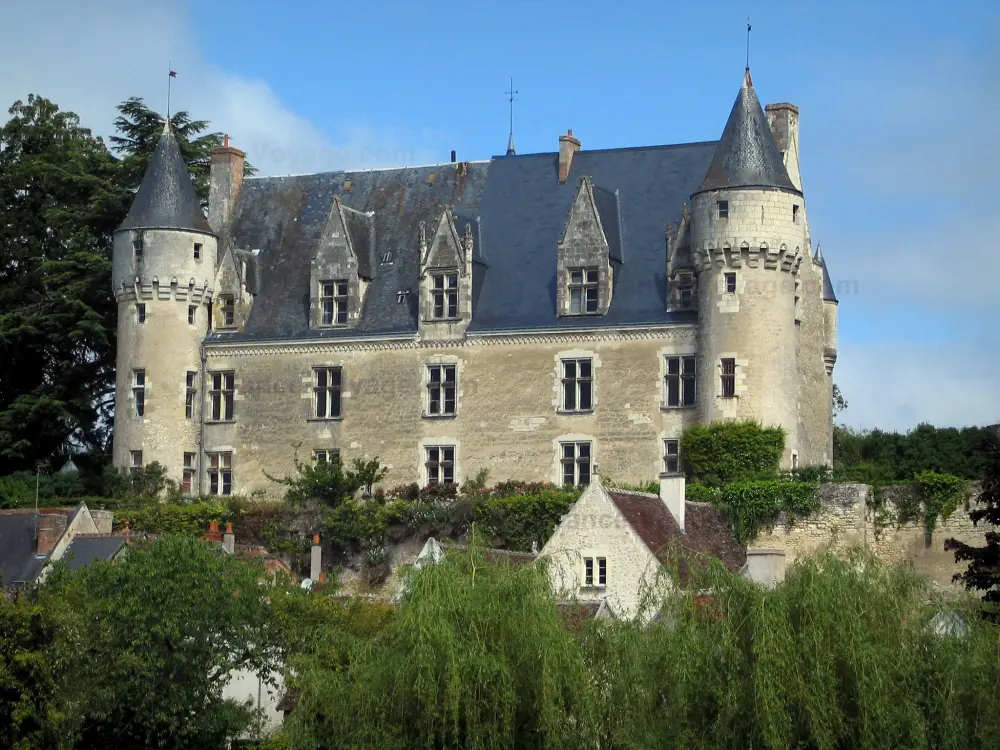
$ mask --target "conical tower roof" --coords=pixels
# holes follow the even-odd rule
[[[707,173],[696,193],[719,189],[742,188],[776,188],[799,193],[790,180],[778,147],[765,115],[754,90],[748,69]]]
[[[165,124],[162,135],[125,220],[117,230],[144,229],[178,229],[211,233],[211,229],[204,215],[189,173],[169,124]]]
[[[823,301],[838,302],[825,260],[822,263],[823,289]]]

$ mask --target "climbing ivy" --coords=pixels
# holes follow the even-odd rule
[[[716,423],[706,426],[693,426],[683,431],[681,439],[681,452],[688,480],[716,487],[732,482],[775,477],[785,444],[785,432],[779,427],[763,427],[754,421]]]
[[[742,545],[752,541],[762,529],[774,524],[783,512],[791,522],[818,510],[819,502],[816,496],[816,485],[804,482],[759,480],[731,483],[722,488],[717,503],[725,509],[735,536]]]
[[[922,471],[916,475],[915,482],[919,490],[914,502],[906,503],[899,507],[897,520],[899,524],[919,520],[923,522],[924,529],[928,537],[932,534],[938,522],[947,520],[963,502],[967,492],[968,482],[962,478],[949,474],[942,474],[931,471]]]

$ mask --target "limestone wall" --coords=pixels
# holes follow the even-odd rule
[[[944,541],[952,537],[978,546],[985,543],[985,526],[974,527],[969,517],[969,509],[976,506],[976,490],[970,491],[968,507],[960,507],[950,519],[940,523],[928,539],[921,522],[908,523],[899,528],[892,521],[877,529],[876,519],[868,506],[872,490],[870,486],[861,484],[827,484],[820,487],[821,510],[809,517],[790,524],[783,518],[768,532],[762,533],[754,542],[755,547],[774,547],[786,550],[786,564],[792,564],[797,557],[809,554],[828,544],[835,550],[859,545],[871,550],[880,558],[890,562],[906,559],[912,561],[917,570],[939,585],[952,585],[952,576],[965,568],[954,563],[954,553],[944,551]],[[894,498],[913,490],[907,486],[887,488],[885,492],[886,510],[892,518],[895,513]]]

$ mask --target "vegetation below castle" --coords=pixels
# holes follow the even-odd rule
[[[790,569],[786,581],[770,592],[726,571],[718,561],[685,560],[691,585],[671,595],[665,585],[680,557],[668,560],[663,586],[649,592],[644,611],[656,622],[589,621],[575,604],[557,606],[543,567],[489,563],[477,543],[407,577],[407,592],[396,605],[343,601],[277,581],[270,589],[257,585],[262,568],[215,552],[207,543],[184,536],[141,545],[119,561],[58,573],[44,586],[26,591],[16,603],[0,602],[0,746],[24,748],[143,747],[223,748],[225,737],[254,729],[253,710],[222,698],[222,687],[232,667],[286,674],[297,697],[294,711],[261,749],[322,748],[658,748],[871,748],[892,747],[993,748],[1000,733],[1000,628],[978,617],[973,602],[941,604],[908,566],[888,566],[865,556],[807,558]]]

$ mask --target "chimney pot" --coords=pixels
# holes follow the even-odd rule
[[[226,533],[233,533],[233,529],[232,524],[231,522],[227,522],[226,525],[226,530],[225,528]]]
[[[218,530],[218,523],[214,521],[213,521],[211,522],[210,523],[210,527],[209,531],[212,532],[217,532]]]
[[[229,135],[225,133],[224,138],[224,142],[223,146],[227,148],[229,147]]]
[[[310,579],[314,582],[319,582],[322,578],[322,548],[319,542],[319,535],[315,534],[313,538],[313,545],[311,550],[310,569]]]

